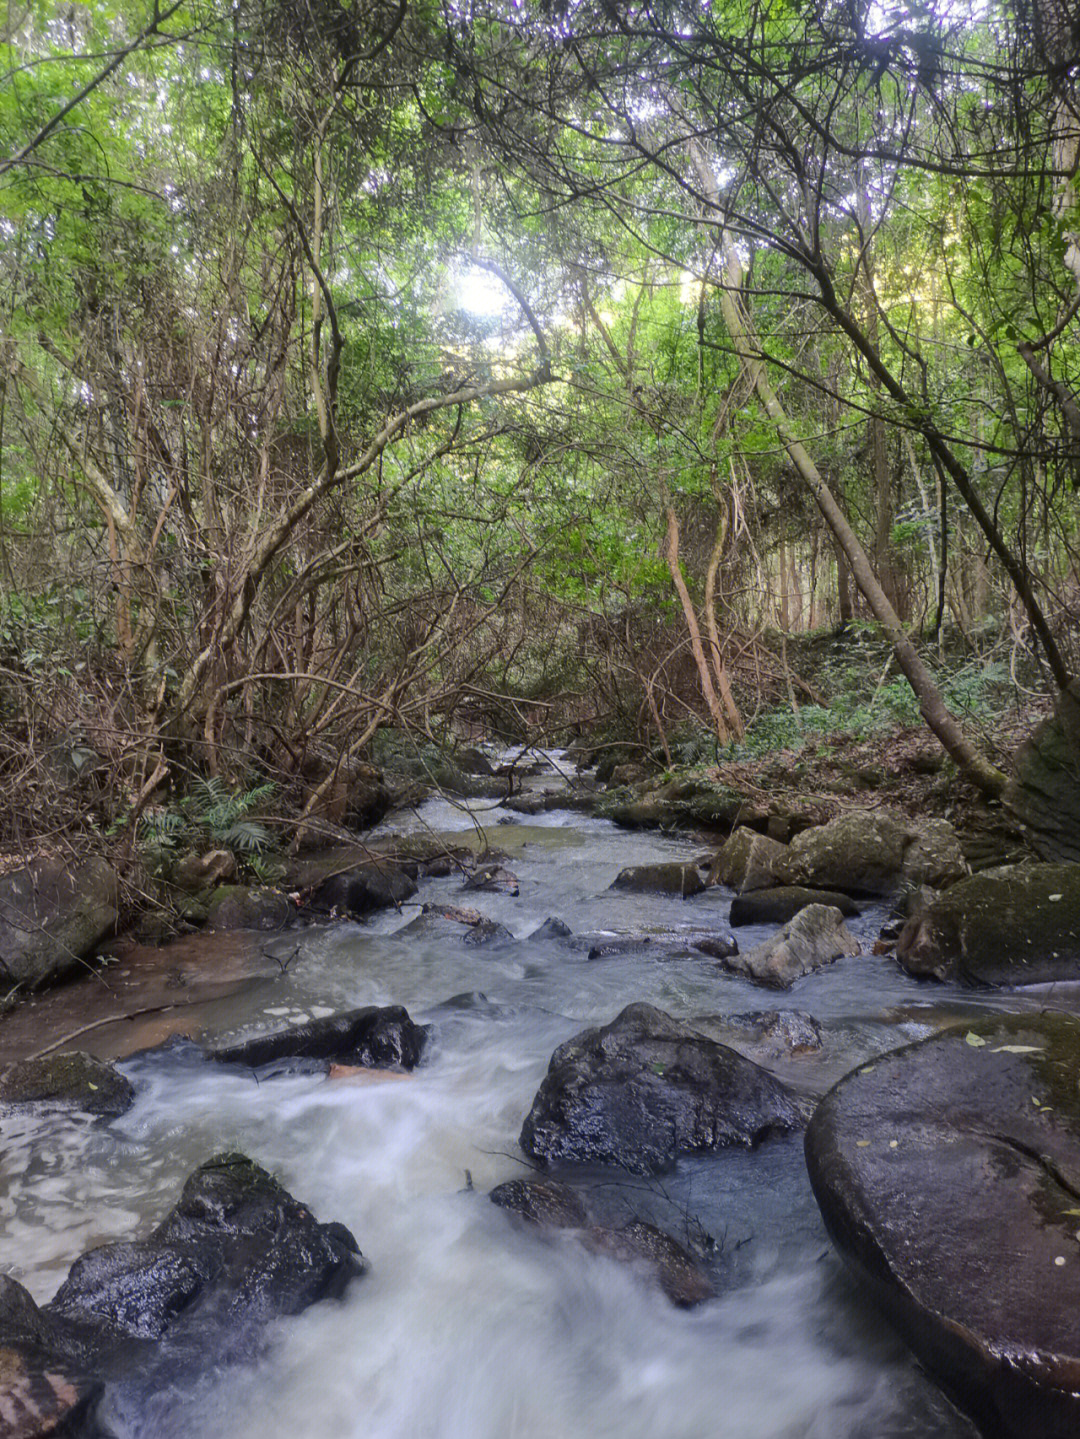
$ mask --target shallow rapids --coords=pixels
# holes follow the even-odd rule
[[[213,1031],[229,1039],[357,1005],[399,1003],[435,1027],[425,1061],[413,1076],[380,1079],[256,1078],[206,1062],[193,1046],[177,1045],[124,1062],[138,1099],[123,1119],[104,1125],[58,1113],[6,1122],[0,1194],[0,1263],[43,1301],[50,1298],[74,1257],[93,1244],[143,1233],[174,1203],[186,1174],[216,1151],[238,1148],[275,1173],[322,1220],[341,1220],[356,1235],[370,1268],[342,1302],[326,1302],[275,1327],[259,1363],[207,1374],[196,1389],[162,1395],[137,1414],[109,1416],[122,1439],[593,1439],[950,1439],[972,1435],[849,1281],[827,1240],[806,1178],[800,1136],[681,1162],[673,1175],[651,1181],[599,1172],[589,1176],[597,1209],[617,1222],[637,1216],[655,1221],[706,1259],[721,1296],[691,1312],[677,1310],[634,1270],[586,1251],[569,1235],[530,1233],[486,1199],[494,1184],[527,1173],[516,1138],[555,1045],[588,1024],[607,1022],[632,1000],[646,1000],[680,1018],[797,1006],[823,1023],[824,1050],[778,1070],[787,1081],[816,1092],[865,1057],[928,1033],[942,1007],[985,1009],[987,997],[915,983],[889,959],[865,955],[836,963],[780,998],[723,972],[705,957],[664,960],[645,952],[591,961],[555,942],[526,939],[551,914],[578,931],[725,929],[730,895],[715,889],[687,901],[606,892],[623,865],[698,854],[701,845],[555,811],[538,821],[500,824],[504,810],[478,804],[491,844],[508,851],[521,895],[461,895],[458,879],[423,882],[419,899],[469,903],[511,928],[522,944],[489,951],[394,937],[416,908],[363,925],[341,924],[279,936],[281,973],[215,1005]],[[464,808],[433,800],[417,821],[434,830],[471,830],[477,819]],[[869,947],[883,916],[871,907],[850,924]],[[737,932],[742,948],[765,936],[766,927]]]

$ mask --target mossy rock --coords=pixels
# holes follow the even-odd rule
[[[66,1051],[19,1061],[10,1066],[0,1077],[0,1103],[14,1105],[37,1103],[61,1104],[82,1109],[90,1113],[114,1117],[127,1112],[134,1100],[133,1085],[111,1065],[82,1051]]]

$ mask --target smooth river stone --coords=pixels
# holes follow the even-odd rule
[[[830,1233],[847,1262],[861,1276],[925,1365],[989,1434],[1014,1439],[1076,1439],[1080,1426],[1080,1020],[1060,1013],[987,1019],[924,1040],[865,1065],[846,1077],[821,1101],[805,1137],[810,1180]]]

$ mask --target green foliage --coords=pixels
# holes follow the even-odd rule
[[[147,811],[139,821],[139,845],[144,858],[155,871],[163,872],[184,853],[217,846],[231,849],[255,877],[259,878],[274,843],[272,834],[265,824],[252,817],[252,812],[268,802],[277,787],[271,782],[262,782],[245,789],[229,790],[218,777],[196,779],[176,805]]]

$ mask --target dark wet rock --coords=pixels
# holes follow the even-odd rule
[[[826,1224],[841,1253],[900,1329],[925,1366],[965,1405],[989,1434],[1010,1439],[1071,1439],[1080,1432],[1080,1307],[1077,1303],[1080,1219],[1080,1022],[1068,1015],[1044,1014],[983,1019],[879,1058],[848,1075],[821,1102],[805,1138],[810,1178]]]
[[[579,1193],[571,1186],[547,1179],[507,1181],[490,1192],[489,1199],[499,1207],[516,1214],[530,1223],[559,1228],[581,1228],[587,1224],[589,1218],[587,1208]]]
[[[592,1252],[643,1268],[662,1289],[672,1303],[681,1307],[691,1307],[713,1296],[714,1289],[689,1252],[670,1236],[652,1224],[636,1220],[616,1229],[590,1223],[589,1209],[579,1192],[569,1185],[548,1179],[512,1180],[496,1187],[488,1197],[498,1206],[541,1228],[580,1230],[582,1241]]]
[[[226,849],[215,849],[202,854],[189,854],[177,863],[172,874],[172,882],[179,888],[193,893],[231,879],[236,875],[236,859],[232,852]]]
[[[398,906],[417,893],[416,881],[400,866],[380,860],[350,868],[344,872],[327,876],[316,885],[308,897],[308,903],[313,910],[334,915],[360,917],[381,909]]]
[[[904,927],[897,945],[897,958],[909,973],[941,979],[954,978],[976,984],[1016,985],[1080,979],[1080,865],[1036,865],[999,868],[969,877],[945,892]]]
[[[685,1308],[693,1307],[714,1296],[715,1290],[687,1250],[670,1236],[650,1223],[634,1221],[616,1229],[593,1227],[586,1232],[585,1243],[593,1251],[622,1262],[644,1266],[674,1305]]]
[[[0,977],[31,990],[71,972],[114,929],[118,916],[118,881],[114,870],[102,859],[92,858],[72,866],[53,859],[38,859],[25,867],[0,876]]]
[[[669,862],[629,867],[622,870],[611,885],[612,889],[641,893],[661,893],[676,894],[685,898],[701,891],[705,887],[696,864]]]
[[[778,865],[788,853],[786,846],[742,825],[734,831],[717,855],[714,872],[717,879],[740,894],[769,888],[781,882],[778,876]]]
[[[478,910],[425,902],[419,915],[395,933],[394,938],[404,940],[421,939],[425,940],[440,939],[469,946],[501,945],[514,942],[514,936],[507,927],[482,915]]]
[[[516,897],[519,893],[519,881],[512,872],[496,861],[478,864],[474,871],[466,877],[462,885],[463,891],[477,891],[500,892]]]
[[[28,1292],[11,1277],[0,1273],[0,1423],[5,1439],[52,1439],[92,1433],[91,1414],[104,1389],[101,1383],[76,1356],[60,1354],[53,1341],[58,1325],[40,1310]]]
[[[425,1028],[414,1023],[402,1006],[369,1006],[338,1015],[320,1018],[212,1051],[212,1057],[221,1062],[257,1068],[290,1060],[312,1060],[333,1064],[360,1067],[412,1069],[420,1060],[426,1035]]]
[[[693,949],[715,959],[725,959],[738,954],[739,950],[737,942],[733,936],[720,934],[698,939],[693,942]]]
[[[607,1026],[587,1030],[557,1048],[521,1133],[522,1150],[542,1163],[565,1160],[614,1164],[637,1173],[662,1172],[671,1168],[680,1154],[714,1150],[733,1144],[750,1145],[800,1124],[799,1111],[785,1087],[755,1065],[647,1004],[632,1004]]]
[[[565,939],[572,936],[572,929],[560,919],[554,916],[550,917],[527,937],[530,940],[537,940],[544,941]]]
[[[756,983],[772,988],[789,988],[797,979],[844,956],[860,954],[860,942],[846,929],[840,909],[815,903],[802,909],[778,933],[744,953],[722,959],[726,968],[745,975]]]
[[[146,1239],[94,1248],[77,1260],[51,1303],[39,1309],[29,1294],[12,1280],[0,1280],[0,1415],[13,1408],[22,1428],[4,1428],[5,1435],[98,1434],[92,1410],[101,1386],[123,1392],[129,1415],[173,1383],[184,1389],[213,1366],[255,1356],[266,1324],[297,1313],[321,1299],[339,1296],[363,1267],[355,1241],[343,1225],[319,1223],[268,1174],[241,1154],[226,1154],[207,1162],[188,1179],[177,1206]],[[49,1406],[69,1427],[50,1427],[33,1419],[34,1407],[44,1416]]]
[[[0,1076],[0,1104],[53,1103],[76,1107],[91,1113],[112,1117],[125,1113],[134,1101],[134,1090],[129,1080],[108,1063],[83,1052],[56,1052],[56,1053],[19,1061],[9,1066]]]
[[[220,931],[245,929],[269,931],[282,930],[298,919],[298,909],[283,892],[271,887],[256,887],[240,885],[219,885],[205,903],[205,921],[209,928]]]
[[[441,855],[423,862],[419,866],[419,873],[427,878],[442,878],[449,877],[462,871],[462,864],[449,856]]]
[[[236,1153],[216,1157],[199,1168],[186,1182],[177,1206],[146,1240],[106,1245],[90,1251],[76,1261],[48,1309],[52,1314],[134,1337],[158,1339],[171,1330],[209,1322],[219,1328],[225,1320],[264,1324],[275,1317],[297,1313],[328,1294],[339,1294],[359,1268],[356,1243],[341,1225],[321,1225],[262,1168]]]
[[[776,872],[782,884],[841,890],[854,895],[879,896],[890,894],[901,884],[944,887],[966,876],[967,869],[956,834],[945,820],[921,820],[917,824],[904,818],[875,811],[854,811],[827,824],[803,831],[792,839]]]
[[[824,904],[839,909],[844,917],[855,917],[860,913],[858,904],[849,896],[838,891],[817,890],[795,886],[783,886],[778,888],[757,890],[751,893],[737,895],[732,902],[728,922],[734,927],[765,923],[785,923],[810,904]]]

